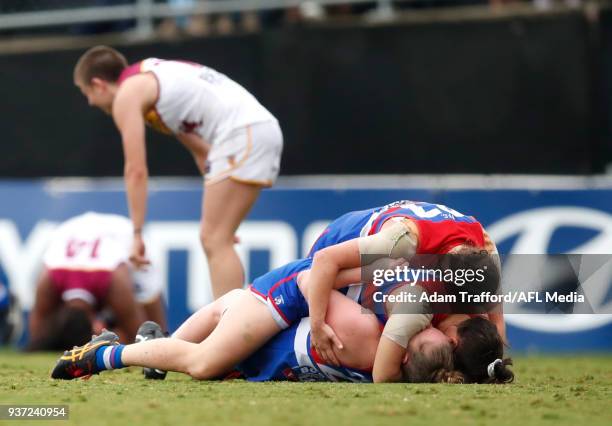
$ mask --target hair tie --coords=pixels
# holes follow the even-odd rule
[[[502,360],[500,359],[496,359],[488,365],[487,370],[488,375],[490,378],[494,378],[495,376],[495,366],[499,364],[502,364]]]

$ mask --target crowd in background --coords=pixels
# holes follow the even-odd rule
[[[164,38],[182,34],[201,36],[212,34],[227,34],[235,32],[252,32],[260,29],[295,24],[306,21],[349,18],[372,15],[380,11],[380,3],[376,1],[365,3],[322,6],[316,1],[305,0],[300,5],[281,9],[225,14],[198,15],[158,20],[156,27],[158,34]],[[391,6],[393,10],[400,11],[419,10],[431,8],[483,5],[500,6],[516,3],[531,3],[539,7],[549,7],[559,3],[577,7],[583,0],[402,0],[382,2]],[[0,4],[0,13],[12,13],[32,11],[65,9],[81,7],[122,5],[134,3],[138,0],[3,0]],[[73,34],[90,34],[127,31],[135,26],[134,20],[120,21],[82,24],[59,29],[61,33],[67,31]],[[199,0],[152,0],[156,3],[166,3],[172,7],[182,8],[194,5]],[[223,0],[208,0],[213,2]]]

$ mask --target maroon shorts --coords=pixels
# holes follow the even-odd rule
[[[103,304],[110,288],[112,277],[112,271],[85,271],[62,269],[50,269],[49,272],[53,286],[60,295],[64,301],[76,298],[84,299],[93,305],[99,305]]]

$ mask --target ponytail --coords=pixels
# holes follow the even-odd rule
[[[458,327],[459,342],[454,352],[454,363],[457,369],[463,373],[468,383],[511,383],[514,379],[514,374],[507,366],[512,365],[512,360],[508,358],[503,359],[504,344],[495,326],[489,321],[479,316],[462,322]]]

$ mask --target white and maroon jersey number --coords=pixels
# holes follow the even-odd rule
[[[65,254],[66,258],[71,259],[78,257],[93,259],[97,259],[99,255],[99,250],[101,243],[101,238],[97,238],[92,240],[81,240],[74,238],[70,238],[67,242],[65,250]]]

